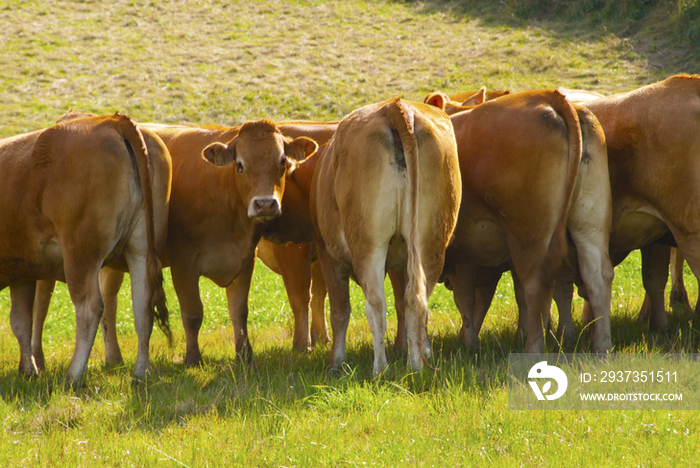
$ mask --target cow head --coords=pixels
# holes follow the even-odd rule
[[[296,163],[287,171],[285,191],[282,201],[283,209],[282,215],[268,223],[263,235],[266,239],[276,244],[281,244],[292,242],[296,244],[315,241],[316,231],[311,218],[310,202],[309,198],[314,171],[317,164],[327,148],[327,143],[318,149],[315,153],[300,163]]]
[[[218,166],[233,166],[237,190],[247,207],[248,217],[264,221],[281,215],[281,202],[285,185],[285,172],[295,161],[302,160],[315,152],[318,146],[312,139],[301,137],[291,140],[284,137],[273,122],[266,120],[246,122],[241,128],[237,136],[227,144],[219,143],[212,143],[203,150],[203,158]]]

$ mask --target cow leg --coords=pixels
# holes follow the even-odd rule
[[[388,366],[385,344],[386,332],[386,302],[383,284],[385,275],[385,267],[388,243],[377,248],[367,248],[371,253],[370,257],[361,258],[353,261],[358,281],[364,293],[366,302],[365,312],[372,335],[374,354],[373,372],[375,376],[381,375]],[[407,323],[407,336],[410,324]]]
[[[546,256],[546,246],[531,245],[526,248],[516,247],[510,248],[514,269],[522,284],[525,302],[527,309],[527,335],[524,352],[531,353],[543,352],[545,348],[544,331],[548,328],[551,304],[554,288],[554,278],[546,278],[542,261]]]
[[[395,308],[397,316],[397,330],[395,342],[393,348],[394,352],[400,354],[404,354],[408,351],[405,318],[405,306],[406,276],[403,270],[395,269],[388,272],[391,283],[395,301]]]
[[[33,319],[32,312],[36,286],[36,282],[32,281],[18,281],[10,285],[11,308],[10,309],[10,320],[11,328],[19,344],[20,352],[19,372],[27,376],[32,376],[38,374],[38,369],[32,354],[32,325]]]
[[[137,356],[134,371],[134,377],[138,380],[144,380],[150,370],[150,354],[149,345],[153,327],[154,318],[149,306],[151,294],[151,288],[147,279],[147,268],[145,258],[145,248],[133,248],[129,245],[125,251],[125,258],[128,265],[131,283],[132,305],[134,316],[134,323],[138,341]],[[108,319],[113,322],[107,326],[115,331],[116,319],[116,312],[114,308],[113,316]],[[114,341],[116,344],[116,333],[114,333]],[[102,321],[103,328],[106,322]],[[107,350],[107,341],[104,346]]]
[[[518,309],[518,322],[516,332],[516,340],[525,341],[527,337],[528,323],[528,307],[525,296],[523,285],[519,278],[517,272],[512,267],[511,272],[514,288],[514,293]]]
[[[52,295],[56,284],[55,280],[42,280],[36,282],[36,289],[33,307],[32,342],[32,353],[37,367],[40,371],[45,369],[45,359],[43,351],[43,328],[48,312]]]
[[[649,313],[648,317],[650,329],[662,330],[668,328],[668,320],[665,308],[665,297],[664,299],[665,288],[668,278],[668,268],[670,257],[670,247],[656,244],[651,244],[641,248],[642,258],[642,273],[644,289],[649,298]],[[595,325],[597,334],[599,329],[596,323]],[[640,313],[640,319],[646,319]]]
[[[105,364],[108,366],[115,366],[122,365],[124,361],[121,353],[117,337],[116,328],[116,320],[118,305],[118,294],[124,279],[124,273],[108,267],[103,267],[99,274],[100,288],[104,304],[104,310],[101,322],[101,327],[105,351]]]
[[[332,346],[329,358],[329,367],[332,369],[338,369],[346,360],[346,335],[351,313],[351,307],[349,293],[349,275],[342,267],[333,261],[331,257],[326,251],[324,245],[319,245],[319,258],[327,288],[330,305],[330,319],[332,334]]]
[[[99,288],[99,271],[102,263],[94,265],[81,265],[79,261],[73,262],[67,261],[64,266],[69,293],[76,310],[76,330],[75,349],[66,375],[66,384],[71,386],[75,389],[83,385],[90,354],[103,312],[103,304]]]
[[[320,263],[318,260],[314,260],[311,265],[311,309],[312,313],[311,332],[311,342],[313,346],[320,343],[326,343],[330,341],[325,314],[325,305],[327,290]]]
[[[463,346],[472,349],[478,349],[480,345],[478,335],[478,331],[475,326],[473,317],[474,313],[477,265],[459,263],[455,265],[455,271],[452,283],[454,300],[462,318],[463,322],[459,333]]]
[[[671,288],[670,299],[671,307],[675,310],[677,306],[689,309],[691,309],[688,296],[684,283],[684,266],[685,260],[683,256],[677,248],[671,248],[670,263],[671,265],[670,270],[672,287]]]
[[[309,322],[309,309],[311,281],[311,251],[308,244],[289,244],[283,247],[276,246],[277,249],[284,248],[284,255],[275,255],[275,259],[284,283],[289,302],[294,315],[295,326],[293,340],[293,348],[298,351],[308,351],[311,341]]]
[[[566,346],[570,346],[574,344],[576,340],[576,333],[572,316],[572,299],[574,288],[574,274],[572,270],[566,266],[563,266],[558,273],[555,282],[555,287],[553,297],[558,309],[558,316],[557,339]]]
[[[490,307],[496,290],[504,270],[500,267],[479,267],[478,269],[474,303],[473,324],[476,334],[478,335]]]
[[[201,301],[199,287],[199,276],[191,265],[183,265],[175,262],[175,259],[171,259],[171,272],[174,288],[180,305],[181,315],[186,341],[186,351],[184,361],[184,365],[198,365],[202,363],[202,358],[198,342],[198,335],[202,324],[203,316],[203,305]]]
[[[593,340],[593,351],[598,352],[609,351],[612,347],[610,324],[610,310],[612,285],[614,273],[608,253],[607,234],[603,240],[592,236],[588,237],[583,233],[573,231],[571,234],[577,249],[578,264],[581,278],[585,287],[587,301],[590,305],[593,316],[595,330]],[[571,327],[573,332],[573,323],[569,323]],[[570,318],[570,305],[569,307],[569,320]]]
[[[692,272],[696,278],[700,278],[700,246],[697,241],[699,235],[697,231],[694,232],[689,230],[687,234],[682,234],[677,230],[672,228],[673,234],[678,246],[679,251],[685,258]],[[700,297],[695,310],[695,317],[700,319]]]
[[[253,353],[248,334],[247,325],[247,320],[249,312],[248,303],[249,292],[255,265],[255,259],[253,256],[232,283],[226,289],[227,299],[229,314],[234,330],[234,337],[236,353],[236,357],[251,365],[253,364]]]
[[[389,276],[391,281],[395,304],[395,308],[397,316],[397,328],[396,339],[393,347],[393,351],[399,354],[404,354],[408,352],[408,348],[405,313],[405,296],[407,288],[407,280],[406,273],[402,270],[389,270]],[[432,349],[430,341],[426,339],[423,348],[423,354],[427,357],[432,356]],[[427,325],[425,332],[427,337]]]

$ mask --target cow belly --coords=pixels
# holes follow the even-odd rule
[[[219,287],[226,287],[230,285],[243,269],[243,268],[252,257],[254,253],[254,246],[246,251],[235,249],[226,250],[222,248],[219,252],[208,252],[200,256],[198,260],[200,274],[210,279],[216,283]]]
[[[455,237],[452,246],[448,248],[447,258],[454,262],[474,262],[483,266],[497,266],[509,261],[510,257],[505,232],[499,223],[487,218],[470,221],[465,227],[463,223],[455,233]]]
[[[46,279],[64,280],[63,259],[61,248],[55,240],[51,240],[44,242],[40,242],[38,251],[34,249],[30,251],[26,249],[19,249],[24,255],[19,257],[15,256],[0,256],[0,274],[7,275],[7,278]]]
[[[668,231],[667,225],[656,216],[647,212],[635,211],[624,215],[616,222],[611,233],[610,247],[611,251],[628,251],[640,248],[652,242],[660,237]]]

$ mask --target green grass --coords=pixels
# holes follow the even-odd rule
[[[328,375],[326,346],[301,355],[291,350],[293,322],[281,279],[258,265],[252,289],[249,325],[257,366],[251,370],[236,360],[223,291],[204,278],[201,283],[206,316],[200,338],[205,365],[191,369],[183,367],[184,337],[172,283],[166,280],[174,337],[173,349],[158,330],[151,340],[153,373],[145,384],[132,386],[136,341],[127,287],[122,290],[118,329],[126,364],[116,369],[104,369],[101,336],[95,342],[85,389],[73,394],[62,387],[74,343],[74,312],[64,285],[59,285],[44,332],[47,371],[35,379],[24,379],[17,373],[18,347],[9,325],[9,291],[0,294],[0,466],[311,466],[402,465],[435,466],[492,465],[697,466],[700,422],[697,412],[649,411],[601,412],[522,412],[507,410],[507,355],[523,349],[514,337],[517,315],[510,281],[502,281],[482,333],[482,347],[477,353],[462,349],[457,334],[461,320],[449,292],[439,285],[431,300],[430,332],[439,371],[409,374],[402,357],[389,352],[390,368],[381,380],[372,380],[372,348],[360,290],[353,284],[347,367],[337,375]],[[0,96],[3,137],[47,126],[69,108],[100,113],[124,112],[141,121],[235,125],[251,118],[336,120],[356,107],[397,95],[416,100],[436,89],[455,92],[481,87],[523,89],[561,85],[610,93],[630,90],[674,73],[700,71],[698,57],[667,37],[661,42],[643,27],[628,35],[554,18],[527,20],[484,2],[295,1],[225,2],[208,0],[193,2],[116,1],[112,2],[0,1]],[[613,295],[612,340],[618,352],[697,352],[700,340],[689,310],[672,313],[667,333],[650,333],[635,318],[643,298],[638,254],[617,267]],[[390,298],[388,342],[393,342],[395,315]],[[688,280],[692,302],[697,298],[696,282]],[[580,318],[582,301],[576,299],[574,316]]]

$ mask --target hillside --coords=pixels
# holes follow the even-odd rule
[[[298,2],[221,2],[210,0],[195,2],[168,2],[118,1],[99,4],[61,1],[8,3],[0,10],[0,68],[0,100],[4,114],[0,136],[8,136],[49,125],[68,108],[99,113],[125,112],[140,121],[210,123],[230,125],[257,118],[337,119],[360,105],[398,95],[417,100],[435,89],[457,92],[480,87],[522,89],[563,85],[610,93],[626,91],[678,72],[699,72],[698,57],[688,55],[682,44],[666,35],[659,43],[651,18],[638,23],[634,34],[624,35],[619,22],[604,22],[567,16],[567,9],[549,17],[523,7],[527,3],[546,5],[545,1],[498,3],[495,7],[486,1],[447,2],[332,2],[313,0]]]

